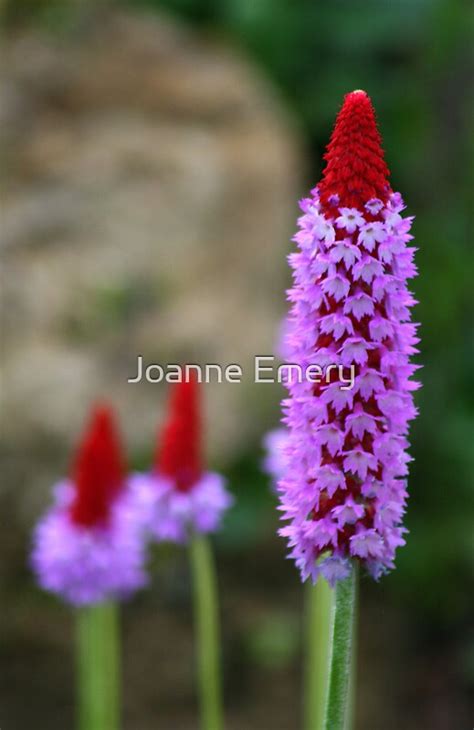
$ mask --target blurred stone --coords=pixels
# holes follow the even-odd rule
[[[207,385],[206,398],[209,451],[222,462],[259,437],[279,396],[273,388],[253,383],[253,356],[271,353],[283,309],[288,239],[294,223],[301,171],[299,142],[293,126],[271,86],[239,54],[165,19],[109,14],[68,40],[25,33],[6,40],[3,60],[9,76],[3,87],[2,111],[5,148],[3,171],[3,401],[4,449],[9,487],[17,490],[23,483],[27,514],[42,505],[52,475],[65,468],[68,453],[93,399],[106,396],[118,407],[129,446],[136,453],[149,453],[167,385],[127,384],[140,353],[147,362],[238,362],[245,370],[242,384]]]

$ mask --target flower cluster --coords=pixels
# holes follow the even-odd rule
[[[147,528],[155,539],[186,543],[193,532],[204,533],[213,532],[219,528],[223,515],[233,502],[233,498],[226,489],[223,477],[218,473],[203,471],[201,455],[201,426],[199,400],[199,386],[194,376],[175,384],[170,403],[169,416],[159,437],[152,473],[132,475],[132,487],[140,504]]]
[[[371,101],[364,91],[347,94],[325,156],[327,162],[322,181],[301,204],[300,228],[294,239],[299,249],[289,257],[295,283],[287,295],[291,304],[287,325],[286,348],[288,360],[306,367],[313,362],[324,368],[331,363],[357,367],[353,389],[340,389],[336,368],[330,383],[287,383],[289,397],[283,401],[284,421],[289,428],[279,489],[285,526],[279,532],[287,538],[303,580],[323,575],[331,584],[349,574],[350,558],[362,562],[376,579],[392,567],[396,548],[404,543],[401,521],[406,502],[407,448],[408,422],[416,416],[412,393],[419,385],[409,379],[418,366],[409,363],[410,356],[417,351],[416,325],[410,322],[410,309],[415,302],[407,287],[407,280],[417,274],[413,260],[415,248],[409,246],[412,218],[400,215],[405,207],[400,194],[391,191]]]
[[[59,595],[70,604],[83,605],[124,598],[148,583],[145,568],[148,541],[152,538],[161,541],[185,542],[192,532],[209,533],[219,528],[223,514],[233,502],[220,475],[203,471],[201,464],[198,384],[194,379],[176,384],[171,403],[170,416],[163,430],[162,439],[156,451],[155,468],[151,474],[126,474],[122,452],[111,410],[105,406],[96,407],[77,453],[70,479],[55,485],[53,506],[40,521],[34,533],[31,563],[41,587]]]
[[[122,452],[111,410],[105,406],[98,406],[93,412],[90,424],[79,447],[70,479],[59,483],[55,486],[53,507],[38,524],[33,537],[32,565],[40,585],[46,590],[56,593],[75,606],[125,597],[146,584],[145,559],[145,546],[131,490],[126,476]]]

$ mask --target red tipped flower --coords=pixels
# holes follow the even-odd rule
[[[196,376],[192,375],[189,380],[176,384],[171,396],[168,418],[161,432],[161,437],[157,445],[155,456],[155,472],[173,481],[176,489],[182,492],[188,492],[201,477],[203,472],[201,454],[201,424],[198,385]]]
[[[59,595],[74,605],[90,604],[125,597],[147,583],[144,569],[145,549],[140,510],[134,493],[129,489],[129,479],[125,476],[124,459],[112,411],[107,405],[100,405],[93,410],[89,424],[81,441],[73,465],[71,478],[58,484],[55,489],[55,501],[53,507],[40,521],[35,531],[32,564],[39,583],[43,588]]]
[[[411,308],[415,301],[408,288],[408,280],[417,274],[410,230],[412,218],[400,215],[405,207],[400,194],[392,192],[371,102],[365,91],[356,91],[345,96],[325,157],[327,162],[322,181],[300,205],[303,212],[294,240],[298,250],[290,255],[294,286],[287,292],[291,307],[286,326],[286,359],[308,374],[308,366],[318,366],[326,376],[314,384],[310,378],[298,383],[287,378],[288,397],[283,402],[284,420],[288,427],[287,444],[281,452],[279,488],[283,518],[289,523],[280,531],[288,540],[292,554],[304,580],[322,575],[332,584],[348,575],[352,560],[363,564],[375,578],[393,568],[396,548],[404,543],[402,519],[407,495],[409,422],[417,415],[412,393],[419,385],[410,379],[417,368],[409,359],[417,350],[416,325],[411,322]],[[353,372],[350,386],[343,382],[341,368]]]
[[[370,98],[364,91],[358,90],[346,95],[341,109],[337,117],[334,129],[324,157],[327,162],[322,179],[318,187],[322,212],[337,215],[337,207],[355,207],[363,211],[367,201],[376,198],[386,204],[390,190],[388,182],[389,171],[385,163],[380,134],[377,128],[375,114]],[[337,201],[331,196],[337,196]]]
[[[75,524],[88,527],[107,523],[111,505],[123,487],[125,476],[124,459],[122,449],[111,409],[105,405],[99,405],[93,410],[88,427],[79,446],[73,466],[71,478],[75,486],[75,494],[70,510],[71,519]]]
[[[204,471],[201,453],[201,438],[200,385],[191,369],[188,378],[181,382],[174,384],[169,405],[169,411],[156,448],[153,471],[149,474],[136,474],[133,478],[133,487],[136,494],[140,496],[146,525],[157,540],[167,540],[180,543],[186,542],[192,532],[209,533],[218,529],[224,513],[234,501],[226,489],[224,480],[220,474]]]

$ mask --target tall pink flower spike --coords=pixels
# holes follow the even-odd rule
[[[418,366],[410,363],[410,356],[417,352],[416,324],[411,323],[410,309],[416,302],[407,287],[407,280],[415,276],[414,248],[409,246],[412,217],[402,217],[404,204],[400,194],[391,190],[372,103],[366,93],[359,90],[346,95],[325,155],[327,163],[321,183],[300,204],[302,212],[294,239],[299,249],[288,258],[293,271],[293,287],[287,292],[291,307],[287,322],[285,347],[288,362],[298,363],[304,370],[313,363],[325,368],[330,363],[355,368],[354,388],[342,390],[336,369],[332,370],[330,382],[286,382],[289,397],[283,401],[284,421],[289,428],[278,488],[285,525],[279,533],[288,539],[291,554],[304,580],[322,575],[332,584],[348,575],[351,559],[363,564],[376,579],[393,567],[396,548],[404,543],[402,520],[405,508],[408,456],[408,423],[417,413],[411,392],[420,386],[409,379]]]

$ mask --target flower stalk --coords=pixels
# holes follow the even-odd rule
[[[197,639],[197,666],[201,720],[201,730],[219,730],[223,727],[222,696],[220,666],[220,640],[218,599],[217,592],[217,584],[211,546],[207,537],[196,533],[190,541],[190,555],[193,579],[194,612],[195,628]]]
[[[233,498],[226,488],[224,478],[219,474],[205,470],[202,447],[201,385],[192,370],[189,378],[175,384],[171,391],[167,416],[159,433],[153,467],[150,472],[133,476],[133,486],[139,502],[143,505],[144,523],[153,540],[160,542],[172,542],[186,545],[189,549],[193,587],[195,631],[197,639],[197,669],[202,730],[221,730],[223,724],[221,692],[218,599],[215,571],[211,547],[207,535],[219,529],[225,513],[233,502]]]
[[[322,730],[350,730],[351,700],[351,675],[354,682],[353,663],[353,653],[356,594],[356,568],[352,566],[349,576],[342,581],[338,581],[333,591],[334,595],[331,608],[329,643],[330,649],[328,667],[328,683]]]
[[[37,581],[42,588],[55,594],[76,609],[77,730],[118,730],[120,723],[120,646],[118,622],[118,601],[127,598],[148,582],[145,567],[146,547],[137,500],[127,475],[122,447],[113,411],[107,404],[97,404],[93,409],[87,426],[77,448],[69,478],[62,480],[55,485],[53,503],[34,530],[31,562]]]
[[[325,580],[320,578],[316,584],[308,583],[306,597],[306,660],[304,710],[304,730],[326,730],[340,727],[335,724],[337,715],[341,716],[343,730],[351,730],[353,723],[353,717],[355,693],[355,646],[357,591],[357,568],[355,565],[350,577],[338,583],[333,590]]]
[[[120,726],[120,659],[118,617],[118,607],[113,601],[78,607],[76,619],[77,635],[76,639],[77,671],[77,730],[118,730]]]
[[[286,376],[288,395],[282,403],[287,435],[280,450],[278,489],[285,526],[278,532],[288,540],[289,549],[304,582],[326,580],[334,591],[330,614],[328,645],[323,638],[327,629],[329,599],[316,604],[309,623],[307,729],[346,730],[350,721],[350,676],[354,666],[352,655],[357,564],[377,580],[394,568],[396,549],[405,543],[403,519],[406,505],[409,456],[409,423],[417,414],[413,396],[420,384],[410,379],[419,367],[410,360],[418,351],[417,325],[411,321],[411,309],[416,302],[407,285],[417,273],[410,229],[414,217],[401,215],[406,207],[400,193],[392,191],[372,102],[364,91],[358,90],[346,95],[324,157],[327,163],[321,181],[300,204],[302,212],[294,239],[298,249],[288,257],[293,271],[293,286],[288,292],[290,310],[285,326],[285,359],[303,368],[313,367],[331,377],[307,382]],[[339,367],[352,369],[354,376],[348,388]],[[322,668],[327,660],[327,684]],[[324,705],[322,725],[319,712]]]
[[[306,597],[306,655],[305,678],[304,711],[304,730],[322,730],[328,685],[328,670],[330,651],[330,640],[331,616],[334,593],[327,581],[321,578],[314,586],[312,582],[307,582]]]

